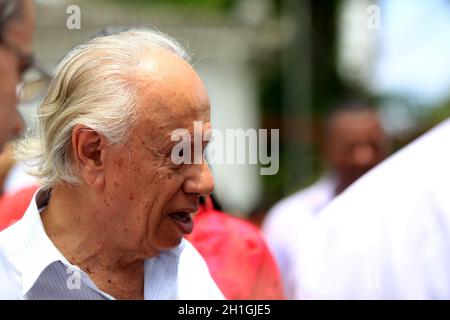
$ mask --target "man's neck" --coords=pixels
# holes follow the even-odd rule
[[[100,289],[118,298],[130,299],[143,297],[144,269],[144,256],[136,252],[129,251],[114,245],[113,239],[108,238],[111,233],[104,229],[104,225],[99,225],[95,217],[99,210],[89,197],[83,197],[85,193],[75,187],[57,186],[52,189],[48,205],[41,214],[42,219],[47,235],[68,261],[79,267],[87,273]]]

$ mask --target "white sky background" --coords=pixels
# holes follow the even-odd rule
[[[374,73],[372,78],[371,85],[377,92],[406,96],[424,104],[436,104],[441,103],[450,98],[450,0],[380,0],[379,4],[381,11],[381,28],[378,34]]]

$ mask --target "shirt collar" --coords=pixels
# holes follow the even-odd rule
[[[52,263],[59,261],[66,265],[74,267],[70,263],[55,246],[46,234],[41,218],[39,209],[44,208],[48,203],[50,195],[50,191],[38,190],[34,195],[31,202],[22,219],[14,225],[9,228],[10,234],[9,238],[21,242],[15,247],[16,249],[11,255],[11,260],[21,275],[22,285],[22,294],[25,295],[33,286],[43,271]]]

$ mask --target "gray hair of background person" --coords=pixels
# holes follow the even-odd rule
[[[145,50],[156,47],[167,50],[187,61],[189,57],[187,53],[176,40],[158,31],[146,29],[134,29],[128,31],[95,38],[85,44],[77,46],[68,53],[57,67],[47,95],[38,108],[38,132],[30,132],[19,142],[16,150],[18,158],[24,161],[30,174],[37,177],[43,189],[49,189],[60,181],[72,184],[79,182],[77,170],[73,165],[71,157],[71,136],[73,128],[78,124],[86,126],[106,137],[111,144],[121,144],[126,141],[128,132],[135,119],[139,99],[133,76],[141,63],[145,61]]]

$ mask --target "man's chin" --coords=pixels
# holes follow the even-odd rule
[[[163,251],[172,249],[178,246],[179,246],[182,241],[183,237],[182,236],[178,236],[169,239],[165,239],[164,241],[159,242],[157,246],[154,247],[156,247],[158,251]]]

